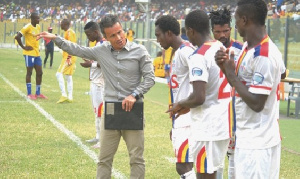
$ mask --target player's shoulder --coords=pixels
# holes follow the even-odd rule
[[[202,55],[204,56],[207,53],[212,49],[213,50],[217,50],[221,47],[223,46],[222,43],[216,40],[211,40],[213,41],[208,41],[204,43],[199,47],[197,48],[193,54],[197,54]]]
[[[26,24],[23,28],[24,29],[33,28],[32,24],[30,23]]]
[[[273,42],[271,42],[269,37],[267,36],[255,47],[254,48],[254,58],[259,57],[259,56],[262,57],[269,57],[269,50],[270,44]]]
[[[232,39],[231,42],[231,47],[234,48],[241,50],[242,50],[243,45],[244,44],[236,40]]]

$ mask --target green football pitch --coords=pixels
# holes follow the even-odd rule
[[[94,118],[91,106],[90,97],[85,93],[89,90],[88,69],[82,68],[79,64],[83,59],[77,58],[77,68],[73,77],[74,85],[74,103],[56,104],[60,96],[59,89],[55,74],[61,60],[61,53],[55,52],[53,68],[49,70],[49,59],[43,75],[42,92],[49,100],[37,100],[33,101],[26,99],[25,70],[24,58],[20,49],[0,49],[0,109],[1,113],[0,118],[0,178],[95,178],[99,149],[93,149],[85,140],[93,138],[95,134]],[[171,127],[171,122],[166,113],[168,97],[168,89],[166,84],[157,83],[145,96],[145,116],[146,120],[145,135],[145,150],[144,155],[146,163],[146,179],[172,179],[179,178],[175,169],[175,161],[169,134]],[[282,101],[280,108],[281,114],[280,124],[282,139],[282,149],[280,179],[300,179],[300,120],[285,117],[286,109],[286,102]],[[128,156],[125,144],[122,139],[114,159],[113,168],[113,178],[129,178],[130,172]],[[32,75],[32,89],[35,90],[35,71]],[[224,170],[224,178],[227,178],[227,166]],[[41,54],[42,60],[45,56],[42,50]]]

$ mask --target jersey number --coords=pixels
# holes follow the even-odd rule
[[[220,86],[218,95],[218,99],[222,99],[229,98],[230,96],[230,92],[225,92],[225,87],[227,86],[228,82],[226,77],[224,77],[224,75],[222,71],[220,71],[220,76],[221,80],[223,77],[223,80]]]

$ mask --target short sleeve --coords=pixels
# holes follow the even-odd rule
[[[257,56],[259,57],[256,57],[252,66],[254,70],[253,71],[253,76],[251,82],[251,84],[249,88],[249,92],[257,94],[262,94],[269,95],[271,92],[274,81],[274,76],[273,74],[275,69],[274,68],[272,65],[271,60],[267,57],[261,56]]]
[[[188,62],[189,72],[189,76],[190,82],[197,81],[203,81],[207,82],[208,80],[208,71],[206,65],[205,59],[203,55],[197,54],[193,54],[195,55],[190,56]]]

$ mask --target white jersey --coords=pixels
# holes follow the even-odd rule
[[[190,55],[195,51],[195,47],[193,47],[191,43],[187,42],[183,42],[181,46],[175,51],[174,57],[172,61],[170,84],[170,97],[171,103],[174,103],[179,101],[188,97],[192,91],[192,86],[189,82],[189,72],[188,63],[187,61]],[[191,122],[191,118],[190,113],[188,113],[178,117],[176,120],[173,120],[173,128],[177,128],[181,127],[190,126]]]
[[[278,104],[279,100],[279,85],[282,73],[285,69],[282,59],[282,55],[276,46],[267,35],[256,47],[247,50],[247,42],[245,42],[237,64],[238,79],[249,87],[248,91],[254,94],[259,94],[268,95],[264,108],[261,112],[256,112],[249,108],[247,104],[237,95],[235,108],[236,108],[237,127],[236,134],[236,148],[255,149],[263,149],[272,147],[280,143],[281,140],[278,121],[279,108]]]
[[[97,61],[94,61],[91,66],[90,69],[90,81],[98,86],[99,86],[103,87],[104,85],[104,80],[102,72],[100,67],[97,67]],[[99,46],[102,42],[100,41],[96,43],[96,46]]]
[[[234,59],[236,63],[241,52],[243,45],[243,44],[233,39],[231,39],[229,50],[229,52],[230,50],[229,55],[232,50],[234,53]]]
[[[216,63],[214,57],[217,51],[223,46],[221,42],[217,41],[210,41],[205,43],[197,49],[189,59],[189,74],[190,82],[201,81],[206,82],[206,87],[205,102],[200,106],[191,109],[191,113],[193,122],[192,126],[194,135],[193,134],[193,138],[198,141],[215,141],[229,139],[232,135],[230,128],[233,118],[232,114],[232,110],[229,105],[231,100],[231,89],[224,75]]]

